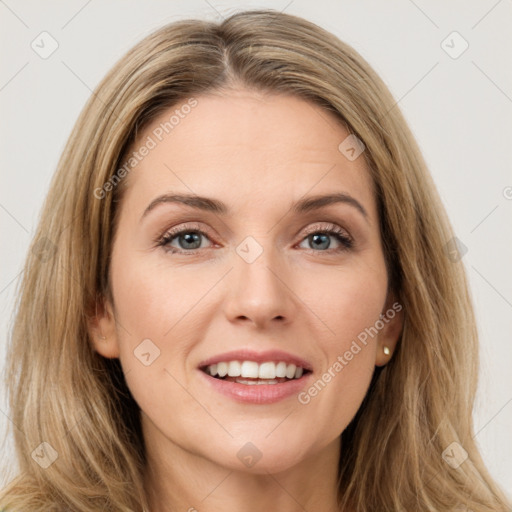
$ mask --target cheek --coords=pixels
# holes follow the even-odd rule
[[[115,301],[116,327],[121,361],[126,376],[127,382],[136,398],[146,390],[150,381],[154,382],[158,387],[171,378],[166,372],[169,361],[183,360],[187,353],[187,334],[191,329],[187,321],[193,305],[193,299],[200,297],[200,283],[184,279],[183,273],[177,272],[171,274],[166,270],[151,262],[151,258],[138,255],[132,251],[132,255],[112,257],[112,282]]]
[[[326,419],[342,431],[357,412],[370,384],[375,367],[375,360],[377,347],[375,326],[385,303],[387,288],[387,277],[384,262],[376,259],[372,265],[364,264],[336,269],[328,268],[316,273],[314,280],[305,280],[303,284],[303,295],[309,308],[321,319],[322,335],[317,338],[325,360],[322,370],[314,384],[300,398],[300,402],[315,411],[314,417]]]
[[[328,343],[328,347],[333,350],[343,351],[347,349],[351,341],[368,328],[374,325],[379,318],[385,303],[387,290],[387,276],[384,262],[375,257],[375,261],[370,264],[360,261],[350,265],[335,267],[320,267],[314,272],[302,272],[301,282],[299,294],[309,308],[321,321],[326,330],[324,338]]]
[[[183,328],[180,324],[182,319],[188,315],[204,293],[205,287],[205,279],[191,279],[191,273],[178,269],[172,272],[165,264],[165,259],[152,258],[142,255],[138,257],[128,257],[122,260],[118,259],[112,275],[113,286],[116,299],[116,311],[120,320],[125,323],[126,330],[138,337],[153,337],[164,342],[166,338],[171,338],[174,331]]]

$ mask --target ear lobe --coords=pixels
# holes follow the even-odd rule
[[[108,358],[118,358],[120,354],[116,328],[116,324],[113,309],[109,301],[98,298],[96,301],[93,314],[87,317],[88,331],[93,348],[102,356]]]
[[[403,328],[404,316],[403,306],[398,301],[394,301],[394,297],[391,297],[389,301],[386,301],[386,306],[381,316],[381,320],[383,327],[379,331],[377,339],[377,349],[375,366],[385,366],[391,359],[395,350]]]

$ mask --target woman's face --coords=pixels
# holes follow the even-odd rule
[[[108,339],[95,341],[96,350],[106,357],[119,357],[131,392],[143,411],[144,438],[154,452],[186,452],[227,468],[261,473],[285,470],[333,445],[361,405],[376,365],[385,364],[390,358],[383,353],[383,345],[393,347],[400,330],[401,318],[387,298],[387,277],[371,180],[362,155],[332,114],[304,100],[284,95],[266,95],[244,90],[224,95],[204,95],[169,109],[142,132],[133,148],[138,161],[128,175],[111,259],[111,282],[114,303],[94,326]],[[206,374],[203,366],[221,361],[210,369],[233,374],[221,380]],[[302,376],[292,367],[293,362],[307,369]],[[335,194],[340,200],[310,201]],[[255,384],[260,375],[275,383]]]

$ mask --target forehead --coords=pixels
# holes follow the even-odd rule
[[[151,148],[129,174],[126,201],[135,202],[150,201],[156,194],[177,191],[220,198],[235,208],[273,206],[294,201],[307,194],[346,192],[357,197],[366,207],[371,215],[375,215],[372,183],[363,154],[354,160],[348,159],[338,146],[350,135],[333,113],[313,103],[295,96],[278,94],[266,94],[244,90],[198,96],[175,105],[161,114],[143,130],[130,151],[140,152],[144,145]]]

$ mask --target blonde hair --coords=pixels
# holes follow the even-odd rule
[[[385,84],[355,50],[321,28],[301,18],[269,10],[239,12],[219,23],[189,19],[164,26],[137,44],[111,70],[96,89],[80,115],[58,164],[28,256],[16,304],[16,314],[9,342],[6,378],[15,445],[20,472],[0,494],[0,505],[16,511],[56,511],[68,507],[75,511],[139,511],[147,505],[143,484],[145,459],[138,407],[128,389],[118,360],[102,358],[92,349],[86,321],[103,298],[110,297],[109,260],[124,183],[112,182],[136,137],[157,115],[189,97],[242,85],[253,90],[297,95],[335,113],[341,123],[367,146],[364,155],[375,186],[383,244],[391,286],[404,310],[404,327],[395,353],[388,366],[377,368],[368,393],[355,418],[342,435],[342,450],[339,466],[339,510],[368,511],[445,511],[470,509],[475,512],[508,510],[507,499],[487,473],[473,438],[472,412],[477,380],[477,330],[463,265],[448,258],[444,247],[454,236],[434,185],[413,136]],[[59,457],[46,470],[34,461],[33,453],[45,441]],[[450,467],[442,453],[455,442],[468,453],[468,459],[457,468]],[[108,181],[114,185],[98,200],[98,193]]]

